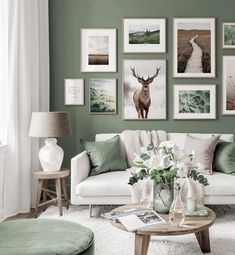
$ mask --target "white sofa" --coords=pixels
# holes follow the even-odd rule
[[[128,184],[129,175],[128,171],[121,171],[109,172],[94,176],[89,177],[90,165],[89,159],[87,154],[85,151],[71,159],[71,203],[75,205],[95,205],[116,204],[118,205],[131,203],[131,194],[130,187]],[[212,175],[207,175],[208,180],[210,185],[205,187],[205,204],[235,204],[235,176],[214,171]],[[168,133],[168,140],[172,140],[181,148],[183,148],[186,135],[186,133]],[[96,141],[103,141],[111,138],[118,134],[96,134]],[[221,140],[232,142],[234,141],[234,134],[221,134]],[[202,138],[209,138],[213,134],[200,134],[192,133],[192,135]]]

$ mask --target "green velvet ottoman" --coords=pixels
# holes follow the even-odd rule
[[[79,224],[68,221],[47,219],[28,219],[24,220],[17,220],[4,222],[0,223],[0,255],[26,255],[30,254],[41,255],[75,255],[79,254],[84,255],[94,255],[94,235],[91,230]]]

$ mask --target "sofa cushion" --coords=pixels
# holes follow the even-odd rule
[[[215,150],[213,164],[213,169],[217,171],[235,175],[235,143],[223,142],[219,142]]]
[[[127,171],[121,171],[109,172],[94,176],[91,176],[86,179],[82,182],[77,185],[76,188],[76,194],[80,196],[130,196],[131,194],[131,190],[130,185],[127,184],[130,176],[129,170],[125,170]]]
[[[209,185],[205,187],[205,196],[226,196],[235,195],[235,176],[233,175],[226,174],[219,172],[214,171],[212,175],[206,175],[207,179],[208,179]]]
[[[96,175],[99,174],[110,171],[125,170],[127,169],[127,164],[121,148],[119,135],[105,141],[95,142],[88,142],[83,139],[81,139],[81,143],[82,143],[89,156],[90,161],[91,163],[91,167],[90,176]]]
[[[215,148],[218,142],[220,137],[219,135],[215,136],[210,137],[212,138],[205,139],[194,137],[189,134],[186,136],[184,148],[186,153],[189,154],[193,151],[195,152],[195,160],[196,162],[201,164],[203,169],[199,171],[205,174],[212,174],[212,165]]]

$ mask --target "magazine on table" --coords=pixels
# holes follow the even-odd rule
[[[128,231],[134,231],[140,228],[156,224],[160,224],[166,221],[158,214],[154,211],[150,210],[138,209],[127,209],[127,210],[116,212],[107,213],[103,215],[102,216],[108,219],[112,220],[116,222],[120,222]]]

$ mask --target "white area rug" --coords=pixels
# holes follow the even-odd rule
[[[83,225],[93,230],[95,237],[96,255],[134,255],[134,234],[119,230],[110,224],[112,223],[100,217],[94,217],[90,218],[89,215],[88,207],[71,206],[67,211],[64,207],[63,210],[64,215],[61,217],[58,216],[58,207],[49,207],[39,218],[52,218],[72,221]],[[217,218],[215,224],[210,228],[211,248],[211,255],[235,255],[235,208],[234,208],[228,215]],[[188,235],[172,237],[152,237],[149,247],[148,255],[199,255],[203,254],[200,249],[195,237],[193,233]]]

